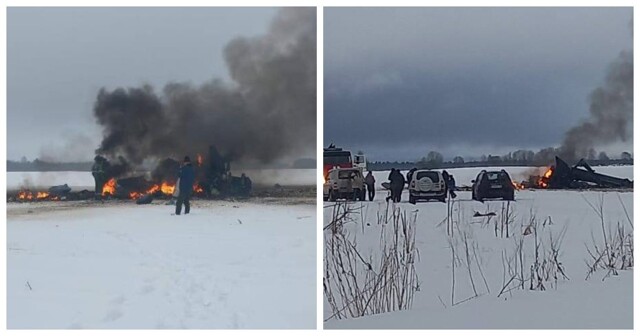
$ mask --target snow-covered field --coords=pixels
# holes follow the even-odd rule
[[[599,218],[588,203],[597,204],[603,196],[605,221],[614,225],[621,223],[627,233],[632,232],[633,208],[633,192],[620,192],[525,190],[516,192],[516,201],[509,205],[515,217],[510,226],[510,238],[496,238],[493,222],[487,223],[487,217],[473,217],[474,212],[487,213],[492,211],[498,214],[492,220],[500,219],[502,207],[507,203],[500,201],[475,202],[470,200],[470,192],[459,192],[451,216],[458,224],[455,235],[458,242],[456,254],[463,260],[456,261],[454,298],[452,302],[452,255],[446,228],[447,205],[439,202],[419,203],[415,206],[408,203],[408,194],[405,189],[399,208],[409,214],[417,213],[416,245],[419,251],[419,260],[415,265],[420,284],[411,309],[348,319],[330,319],[324,323],[324,328],[369,329],[411,329],[434,328],[453,329],[586,328],[633,328],[633,270],[626,270],[602,280],[607,272],[599,271],[586,281],[588,253],[586,247],[593,247],[594,241],[602,248],[602,232]],[[528,281],[523,289],[518,288],[498,296],[504,285],[503,252],[512,256],[517,239],[524,237],[525,276],[529,276],[529,267],[534,261],[533,235],[523,235],[533,213],[541,222],[550,217],[553,224],[541,228],[542,238],[548,240],[550,235],[557,237],[566,229],[558,258],[570,280],[559,279],[557,285],[544,291],[530,290]],[[378,255],[381,227],[376,219],[394,208],[383,201],[387,191],[378,190],[374,202],[354,202],[354,208],[364,207],[352,215],[353,223],[344,226],[365,258]],[[465,233],[477,247],[477,259],[480,265],[481,274],[472,255],[472,274],[478,296],[473,298],[474,294],[468,271],[464,264],[464,252],[460,244],[461,232]],[[595,171],[632,178],[632,167],[597,167]],[[465,179],[473,179],[480,169],[471,171],[451,169],[459,184],[464,184]],[[324,220],[326,226],[331,219],[333,202],[325,202]],[[327,320],[332,314],[325,296],[323,314]],[[386,171],[376,175],[378,184],[386,180]],[[324,231],[325,241],[329,240],[330,232]],[[513,169],[507,168],[513,176]]]
[[[160,329],[167,328],[316,328],[316,209],[314,205],[267,205],[243,202],[195,201],[189,216],[170,216],[175,207],[162,204],[138,206],[129,203],[49,202],[34,204],[8,204],[7,225],[7,325],[9,329],[90,328]]]
[[[67,184],[76,191],[84,189],[92,190],[94,185],[94,179],[90,172],[80,172],[69,171],[65,172],[7,172],[7,186],[8,190],[14,190],[24,188],[41,188],[46,189],[54,185]],[[236,174],[246,173],[255,183],[269,185],[279,184],[287,186],[292,185],[315,185],[316,181],[316,170],[312,169],[266,169],[262,170],[249,170],[233,173]]]

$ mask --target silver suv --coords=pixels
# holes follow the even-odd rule
[[[416,170],[411,177],[411,181],[409,181],[409,203],[414,204],[419,200],[426,200],[435,199],[444,202],[446,201],[447,187],[441,172],[432,170]]]

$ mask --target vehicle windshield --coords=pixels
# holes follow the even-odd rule
[[[425,177],[431,178],[432,182],[439,182],[439,175],[437,172],[431,171],[425,171],[421,172],[418,172],[415,178],[419,180]]]

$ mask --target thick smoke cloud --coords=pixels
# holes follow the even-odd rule
[[[588,119],[567,132],[560,150],[562,156],[570,160],[585,157],[594,145],[605,145],[619,141],[626,142],[633,139],[633,52],[624,51],[619,56],[609,67],[604,84],[590,93],[590,113]]]
[[[255,161],[265,163],[302,151],[315,148],[316,131],[316,17],[314,8],[288,8],[279,11],[266,35],[253,38],[236,38],[226,45],[224,55],[233,83],[227,83],[216,79],[199,86],[183,83],[169,83],[159,93],[150,86],[135,88],[119,88],[112,91],[103,88],[99,93],[94,108],[94,114],[104,133],[103,139],[96,153],[112,158],[121,156],[134,165],[140,165],[146,159],[182,158],[185,154],[194,157],[196,153],[206,153],[209,145],[214,145],[228,158],[235,161]]]

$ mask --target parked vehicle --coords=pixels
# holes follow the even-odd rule
[[[483,202],[486,199],[496,199],[500,198],[506,200],[514,200],[515,188],[508,173],[504,170],[496,171],[490,171],[482,170],[473,181],[472,192],[472,199]]]
[[[329,171],[327,180],[323,186],[323,197],[324,201],[335,201],[338,199],[356,200],[365,201],[365,193],[364,180],[361,168],[334,168]]]
[[[409,203],[414,204],[420,200],[428,200],[435,199],[444,202],[446,201],[447,189],[446,182],[443,177],[441,172],[439,171],[421,169],[419,170],[415,170],[411,175],[411,181],[409,181]]]
[[[351,151],[346,150],[331,145],[324,149],[323,158],[323,175],[325,182],[328,178],[328,174],[331,169],[338,168],[350,168],[354,167]]]

